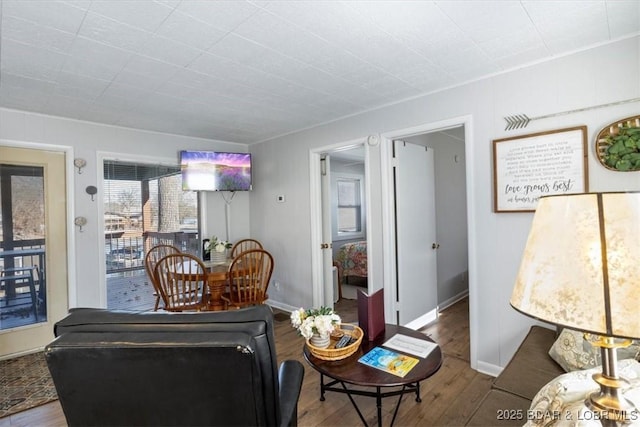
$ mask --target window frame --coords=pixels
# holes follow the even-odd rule
[[[332,240],[337,241],[364,239],[366,236],[366,215],[365,184],[365,179],[364,175],[358,174],[339,172],[331,172],[331,205],[332,227]],[[340,232],[338,225],[338,180],[344,180],[357,181],[359,186],[360,210],[360,231],[350,232]]]

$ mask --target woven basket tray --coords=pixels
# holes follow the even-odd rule
[[[362,329],[357,326],[349,324],[341,324],[340,329],[333,332],[330,338],[330,343],[328,348],[320,348],[313,346],[307,339],[306,344],[313,355],[319,359],[331,361],[341,360],[350,356],[358,349],[362,341],[364,335]],[[344,334],[349,335],[357,340],[344,348],[335,349],[335,345]]]

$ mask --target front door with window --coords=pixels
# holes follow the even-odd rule
[[[67,255],[65,153],[41,150],[0,146],[0,209],[1,213],[0,270],[0,358],[9,357],[41,348],[53,339],[53,324],[66,315],[68,306]]]

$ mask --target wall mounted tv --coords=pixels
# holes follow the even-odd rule
[[[247,191],[252,190],[251,153],[239,153],[204,151],[185,151],[180,151],[180,158],[183,190],[198,191]]]

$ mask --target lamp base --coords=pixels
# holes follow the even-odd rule
[[[600,391],[592,393],[585,401],[586,406],[596,414],[602,425],[606,427],[613,426],[620,426],[628,424],[637,419],[638,412],[633,403],[624,398],[621,393],[623,389],[629,386],[629,382],[617,376],[617,364],[616,347],[621,347],[629,344],[616,344],[613,338],[603,336],[600,341],[591,344],[601,347],[602,363],[602,373],[597,373],[593,375],[594,381],[600,385]]]
[[[632,422],[632,415],[638,411],[632,403],[620,395],[621,390],[627,387],[630,384],[625,380],[621,378],[611,378],[599,373],[593,375],[593,378],[601,387],[600,391],[591,394],[585,403],[590,410],[597,414],[603,426],[616,426],[626,424]]]

